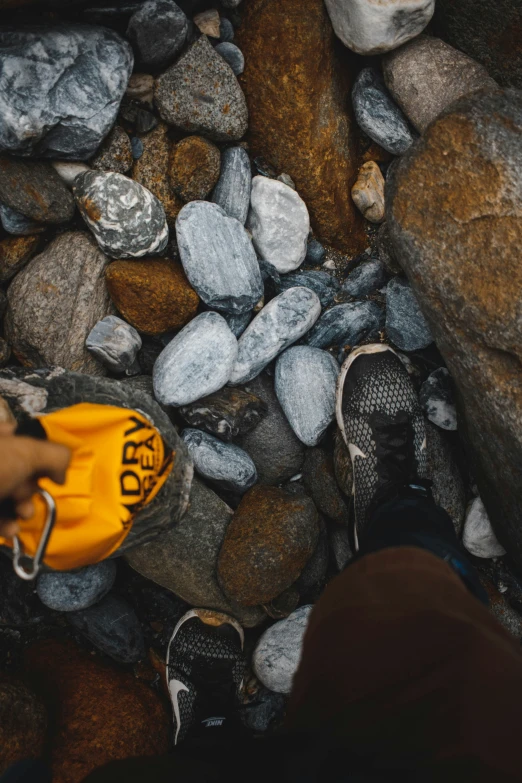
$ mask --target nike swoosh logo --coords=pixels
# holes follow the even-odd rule
[[[177,728],[174,739],[174,743],[176,746],[181,726],[181,722],[179,705],[178,694],[183,691],[188,692],[189,689],[180,681],[174,679],[169,682],[169,690],[173,707],[174,715],[176,719]]]
[[[349,443],[348,446],[349,451],[352,462],[353,462],[355,457],[358,456],[366,460],[367,456],[367,455],[362,452],[361,449],[354,444]]]

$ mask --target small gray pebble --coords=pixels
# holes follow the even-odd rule
[[[220,38],[221,42],[229,42],[233,41],[235,33],[234,28],[231,22],[225,17],[220,17]]]
[[[389,152],[395,155],[401,155],[410,147],[414,140],[414,136],[402,111],[394,101],[386,88],[383,77],[371,68],[364,68],[356,79],[352,92],[352,99],[356,120],[360,128],[375,142]]]
[[[237,218],[244,226],[247,218],[250,202],[250,197],[252,180],[250,160],[247,152],[241,147],[230,147],[222,152],[220,177],[212,195],[212,201],[220,206],[229,217]]]
[[[385,285],[388,277],[385,267],[379,260],[371,260],[361,264],[349,274],[342,286],[342,292],[353,297],[360,297],[365,296]]]
[[[324,258],[325,254],[325,249],[321,243],[316,239],[311,239],[308,241],[305,262],[305,263],[309,265],[317,265],[321,264]]]
[[[141,139],[133,135],[130,140],[131,141],[132,153],[133,157],[135,160],[139,159],[142,155],[144,151],[144,147],[143,143]]]
[[[323,308],[329,307],[333,303],[335,296],[340,291],[340,285],[336,278],[325,271],[297,271],[297,272],[281,275],[276,286],[277,294],[294,286],[303,286],[312,290],[318,295]]]
[[[337,305],[326,311],[321,317],[310,332],[306,335],[305,342],[312,347],[321,348],[326,348],[336,345],[342,346],[346,345],[353,346],[358,345],[362,340],[375,333],[384,326],[384,311],[373,301],[363,301]]]
[[[93,327],[86,340],[86,346],[106,367],[115,372],[123,372],[130,371],[134,367],[136,375],[139,371],[139,367],[136,363],[136,356],[142,345],[142,340],[137,330],[119,317],[111,315],[102,319]]]
[[[39,575],[36,588],[37,593],[43,604],[53,610],[66,612],[83,610],[93,605],[102,599],[113,586],[116,575],[116,564],[114,560],[107,560],[70,572],[46,572]]]
[[[227,41],[218,44],[215,49],[220,55],[229,65],[232,69],[235,75],[237,76],[243,73],[245,62],[243,54],[239,48],[234,44]]]
[[[254,463],[248,454],[242,449],[230,443],[224,443],[219,439],[199,429],[187,428],[181,434],[181,438],[186,444],[193,460],[195,469],[205,478],[220,484],[223,488],[243,493],[257,482],[257,471]]]

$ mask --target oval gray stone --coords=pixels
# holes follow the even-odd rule
[[[180,256],[187,278],[200,297],[209,307],[235,314],[243,314],[252,310],[263,294],[263,286],[257,257],[247,232],[239,221],[228,216],[220,206],[206,201],[193,201],[183,207],[176,220],[176,233]]]
[[[369,301],[365,302],[356,302],[337,305],[326,311],[306,337],[305,342],[312,347],[325,348],[335,345],[347,345],[354,346],[369,335],[381,328],[384,324],[384,311],[374,302]]]
[[[336,278],[325,271],[303,271],[299,271],[280,276],[276,283],[277,294],[294,286],[303,286],[312,290],[318,295],[323,308],[330,306],[333,303],[335,296],[340,290],[340,285]]]
[[[131,370],[135,362],[137,354],[142,345],[142,340],[136,329],[117,316],[109,315],[99,321],[93,328],[87,337],[85,345],[89,351],[111,370],[115,372],[123,372]],[[136,364],[136,373],[140,370]]]
[[[285,619],[275,623],[262,634],[253,653],[252,663],[255,674],[265,686],[276,693],[289,694],[292,688],[293,680],[301,659],[302,646],[312,607],[308,605],[300,607]]]
[[[241,147],[230,147],[222,152],[220,177],[212,195],[212,201],[220,206],[229,216],[237,219],[244,225],[246,221],[249,209],[252,178],[250,160],[247,152]]]
[[[316,446],[335,417],[335,405],[336,385],[339,372],[339,365],[333,357],[325,351],[307,346],[294,346],[283,353],[277,360],[275,371],[275,391],[282,408],[292,428],[299,439],[306,445],[310,447]]]
[[[84,635],[99,649],[115,660],[122,663],[136,663],[145,656],[145,644],[141,626],[133,608],[124,600],[116,596],[108,595],[100,602],[84,610],[69,612],[65,615],[70,624]]]
[[[218,313],[206,312],[196,317],[171,340],[155,361],[153,372],[154,393],[159,402],[165,405],[183,406],[195,401],[222,388],[228,381],[237,357],[238,349],[237,341],[224,320]]]
[[[244,70],[245,60],[242,52],[236,45],[228,41],[225,41],[216,45],[215,49],[231,68],[236,76],[242,74]]]
[[[238,341],[238,356],[229,380],[232,385],[245,383],[258,375],[266,365],[280,353],[305,334],[313,325],[319,316],[321,308],[318,296],[308,288],[294,287],[277,296],[266,305],[247,328]]]
[[[400,349],[406,351],[413,351],[425,348],[434,341],[429,327],[424,316],[421,311],[416,297],[407,280],[396,276],[389,283],[386,290],[386,331],[391,341]]]
[[[257,471],[254,463],[248,454],[242,449],[230,443],[224,443],[216,437],[197,429],[187,428],[181,434],[182,439],[186,444],[193,460],[196,471],[205,478],[218,483],[226,489],[242,493],[251,487],[257,480]]]
[[[353,297],[360,297],[365,296],[378,289],[384,286],[388,278],[387,272],[381,261],[373,259],[361,264],[349,274],[342,286],[342,292]]]
[[[140,184],[121,174],[114,172],[89,171],[79,175],[74,181],[73,193],[82,216],[94,235],[101,248],[112,258],[137,258],[161,253],[167,245],[169,234],[164,208],[159,200],[148,190]]]
[[[176,3],[171,0],[148,0],[139,6],[137,11],[131,16],[127,29],[127,36],[136,47],[141,64],[146,67],[155,68],[162,68],[169,64],[184,45],[188,30],[188,19]]]
[[[69,572],[50,572],[39,574],[36,589],[38,596],[44,605],[56,611],[62,611],[66,612],[86,609],[101,600],[113,586],[116,575],[116,564],[114,560],[106,560],[99,563],[85,567],[77,571]]]
[[[364,68],[356,79],[352,92],[352,100],[356,121],[360,128],[374,141],[389,152],[395,155],[401,155],[409,148],[414,141],[414,137],[404,114],[388,93],[381,75],[371,68]]]

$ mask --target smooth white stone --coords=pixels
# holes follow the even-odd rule
[[[294,676],[298,668],[301,658],[303,640],[313,606],[308,605],[297,608],[289,617],[274,624],[263,633],[259,640],[254,652],[252,661],[255,674],[264,685],[272,691],[287,694],[291,692]]]
[[[464,546],[469,552],[477,557],[484,558],[491,558],[505,555],[506,551],[498,541],[481,498],[478,497],[473,500],[468,509],[464,525],[463,536],[462,542]]]

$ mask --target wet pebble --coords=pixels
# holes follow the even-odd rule
[[[406,351],[413,351],[425,348],[434,341],[429,327],[424,316],[421,311],[416,297],[408,281],[402,278],[396,277],[391,280],[386,289],[386,330],[391,341],[400,349]]]
[[[245,62],[244,57],[240,49],[234,44],[227,41],[219,44],[214,48],[232,69],[235,75],[237,76],[243,73]]]
[[[364,68],[356,79],[352,92],[352,100],[356,119],[359,126],[370,138],[386,150],[395,155],[401,155],[409,148],[414,141],[414,137],[407,120],[400,108],[393,100],[387,90],[381,75],[371,68]]]
[[[36,588],[38,596],[44,605],[56,611],[68,612],[86,609],[101,600],[113,586],[116,575],[116,562],[112,560],[106,560],[99,563],[82,568],[76,571],[66,572],[46,572],[39,575]]]
[[[419,394],[419,400],[425,414],[429,420],[439,427],[446,430],[457,430],[457,414],[454,396],[454,385],[449,372],[446,368],[442,367],[434,371],[426,380],[422,385]]]
[[[134,365],[135,372],[140,371],[136,362],[136,357],[142,345],[141,337],[135,329],[119,317],[111,315],[101,320],[93,327],[86,340],[86,348],[107,367],[114,372],[131,372]]]
[[[336,278],[325,271],[308,271],[304,270],[280,276],[276,286],[277,294],[294,286],[302,286],[311,289],[318,295],[322,307],[325,308],[332,304],[336,295],[340,289],[340,285]]]
[[[225,489],[241,493],[253,486],[257,479],[257,472],[253,461],[245,451],[237,446],[223,441],[199,429],[187,428],[181,433],[181,437],[187,446],[195,468],[200,475],[209,480],[217,483]]]
[[[358,344],[365,338],[377,332],[384,324],[384,311],[374,302],[368,301],[366,302],[356,302],[337,305],[326,311],[306,337],[305,342],[309,345],[316,348],[327,348],[334,345],[342,346],[347,345],[354,346]]]
[[[386,270],[383,264],[378,260],[370,260],[361,264],[349,274],[342,286],[342,292],[356,298],[365,296],[384,286],[388,278]]]

